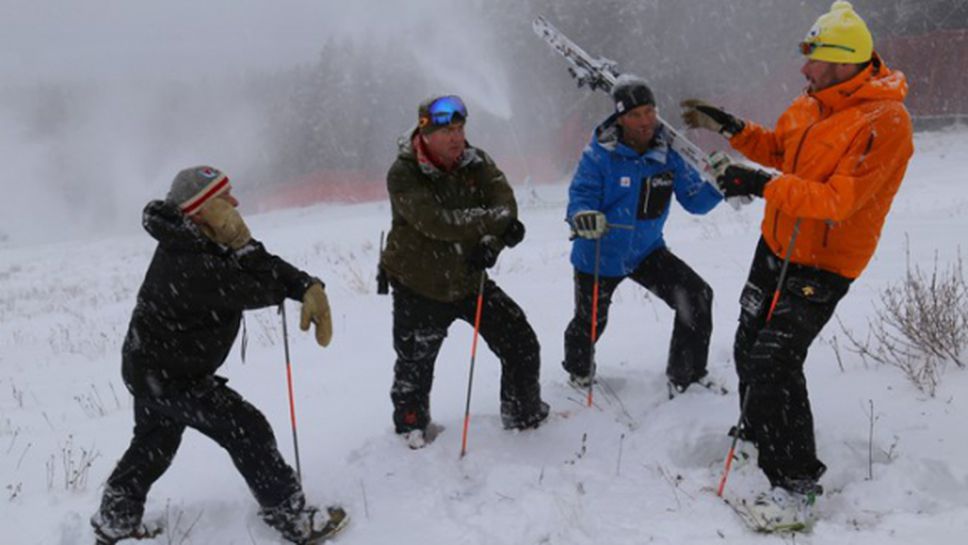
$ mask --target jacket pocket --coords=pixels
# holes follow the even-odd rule
[[[649,220],[661,217],[665,212],[671,199],[673,188],[674,176],[672,172],[666,172],[642,179],[636,218],[640,220]]]

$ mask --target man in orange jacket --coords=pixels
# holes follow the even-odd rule
[[[780,170],[779,176],[734,163],[721,170],[718,181],[726,196],[753,195],[763,197],[766,203],[761,236],[740,301],[742,307],[734,348],[742,400],[749,397],[741,433],[757,445],[760,465],[774,489],[757,500],[758,504],[798,506],[800,513],[786,512],[804,524],[814,499],[823,490],[817,482],[826,469],[816,455],[812,416],[802,367],[810,345],[832,315],[837,304],[868,263],[876,247],[885,218],[913,152],[911,120],[902,102],[908,92],[904,74],[890,70],[874,50],[870,31],[848,2],[837,1],[819,18],[799,47],[806,60],[801,70],[809,86],[780,117],[774,130],[740,119],[697,99],[683,102],[683,119],[689,127],[711,129],[728,137],[731,146],[753,161]],[[779,285],[786,260],[789,264],[785,283]]]

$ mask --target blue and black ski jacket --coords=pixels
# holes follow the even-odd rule
[[[601,240],[600,275],[611,277],[627,276],[652,252],[664,246],[663,227],[668,217],[672,195],[691,214],[706,214],[723,199],[717,190],[703,181],[698,172],[686,163],[678,153],[670,148],[666,140],[664,127],[658,127],[653,147],[641,155],[619,140],[620,127],[615,123],[614,115],[599,126],[583,153],[569,189],[569,201],[566,220],[571,224],[575,213],[594,209],[603,212],[610,224],[628,225],[634,229],[609,229]],[[579,272],[594,274],[595,240],[576,238],[573,245],[570,261]]]

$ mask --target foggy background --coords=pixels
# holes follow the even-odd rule
[[[140,230],[140,212],[147,199],[163,197],[176,171],[203,162],[227,171],[246,210],[256,210],[292,188],[331,185],[352,201],[357,187],[378,185],[395,155],[397,138],[414,127],[417,103],[431,94],[460,94],[469,106],[468,141],[489,151],[514,183],[557,181],[569,175],[590,132],[613,108],[603,93],[576,89],[563,60],[532,33],[530,21],[541,13],[593,55],[604,55],[651,82],[664,118],[678,125],[678,100],[695,96],[721,104],[737,114],[769,125],[803,86],[797,45],[817,17],[829,9],[830,0],[534,0],[394,1],[228,0],[141,2],[121,0],[0,0],[0,245],[66,240]],[[963,0],[858,0],[852,3],[874,32],[876,50],[890,39],[968,28],[968,3]],[[912,95],[939,77],[909,59],[903,69],[912,83]],[[959,58],[968,58],[964,41],[944,45]],[[723,142],[692,135],[709,151]],[[945,113],[968,114],[947,104]]]

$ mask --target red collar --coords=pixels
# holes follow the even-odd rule
[[[449,169],[430,152],[426,147],[425,143],[418,132],[413,135],[412,142],[418,163],[430,166],[442,172],[449,172],[456,169],[458,163],[454,165],[454,168]]]

